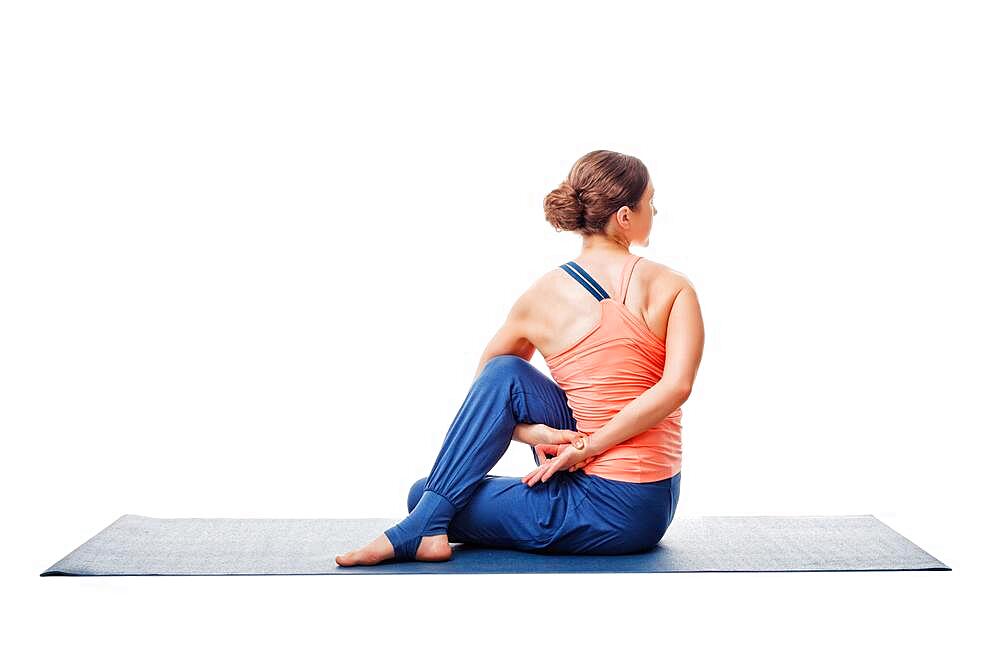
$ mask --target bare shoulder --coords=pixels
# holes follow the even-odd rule
[[[532,282],[516,300],[511,313],[527,319],[545,311],[551,303],[556,291],[558,269],[553,269],[544,273]]]
[[[637,264],[637,268],[641,269],[643,278],[650,287],[651,292],[663,295],[671,301],[683,290],[688,289],[691,293],[695,293],[694,285],[688,276],[674,268],[644,257],[642,261]]]
[[[559,268],[553,268],[541,274],[528,288],[525,293],[528,298],[539,304],[543,304],[550,303],[553,296],[558,290],[562,278],[563,270]]]

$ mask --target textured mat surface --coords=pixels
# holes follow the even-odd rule
[[[536,573],[622,572],[951,570],[941,562],[871,515],[817,516],[730,516],[676,517],[661,542],[654,549],[640,554],[604,556],[536,554],[456,543],[451,561],[436,563],[411,562],[347,567],[337,566],[334,556],[363,545],[400,519],[281,519],[157,518],[126,514],[43,572],[40,576],[182,575]]]

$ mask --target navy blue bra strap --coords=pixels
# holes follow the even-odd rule
[[[600,294],[602,299],[611,298],[609,294],[605,291],[595,279],[591,276],[579,265],[573,261],[568,262],[568,264],[578,271],[585,279],[589,281],[592,285]]]
[[[574,260],[560,266],[564,270],[575,279],[599,301],[610,297],[602,287],[581,267]]]

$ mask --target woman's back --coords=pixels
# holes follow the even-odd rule
[[[579,263],[571,261],[559,267],[566,277],[564,284],[549,284],[548,290],[559,290],[546,311],[553,334],[540,351],[554,379],[565,392],[579,431],[590,434],[600,428],[630,402],[659,381],[663,374],[666,351],[663,334],[658,335],[647,325],[644,315],[652,296],[664,297],[664,291],[648,289],[649,284],[659,277],[654,273],[646,275],[646,285],[635,281],[636,266],[642,258],[628,253],[621,264],[617,280],[601,283]],[[681,412],[680,407],[661,422],[594,457],[583,469],[586,473],[620,481],[649,482],[665,479],[679,472],[681,460]],[[669,306],[657,305],[654,312],[663,313],[662,327],[665,331]],[[576,318],[572,325],[559,323],[567,317]],[[566,287],[577,290],[577,297],[565,292]],[[593,318],[580,315],[596,310]],[[581,304],[579,294],[589,305]]]
[[[684,284],[672,270],[649,259],[628,253],[612,261],[602,262],[573,260],[614,299],[621,301],[635,318],[645,323],[647,329],[660,341],[665,340],[668,316],[672,302]],[[566,348],[596,325],[602,313],[602,307],[596,299],[560,266],[547,273],[530,291],[533,315],[532,340],[542,357],[548,357]],[[620,280],[627,263],[632,265],[627,281],[627,292],[622,300],[619,294]]]

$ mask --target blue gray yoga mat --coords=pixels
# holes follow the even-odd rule
[[[450,562],[388,562],[373,566],[340,567],[333,557],[367,543],[399,519],[289,519],[157,518],[126,514],[41,574],[89,576],[134,575],[417,574],[500,573],[838,571],[907,570],[951,570],[941,562],[871,515],[819,516],[717,516],[676,518],[659,544],[645,553],[615,556],[559,555],[537,554],[456,543]]]

